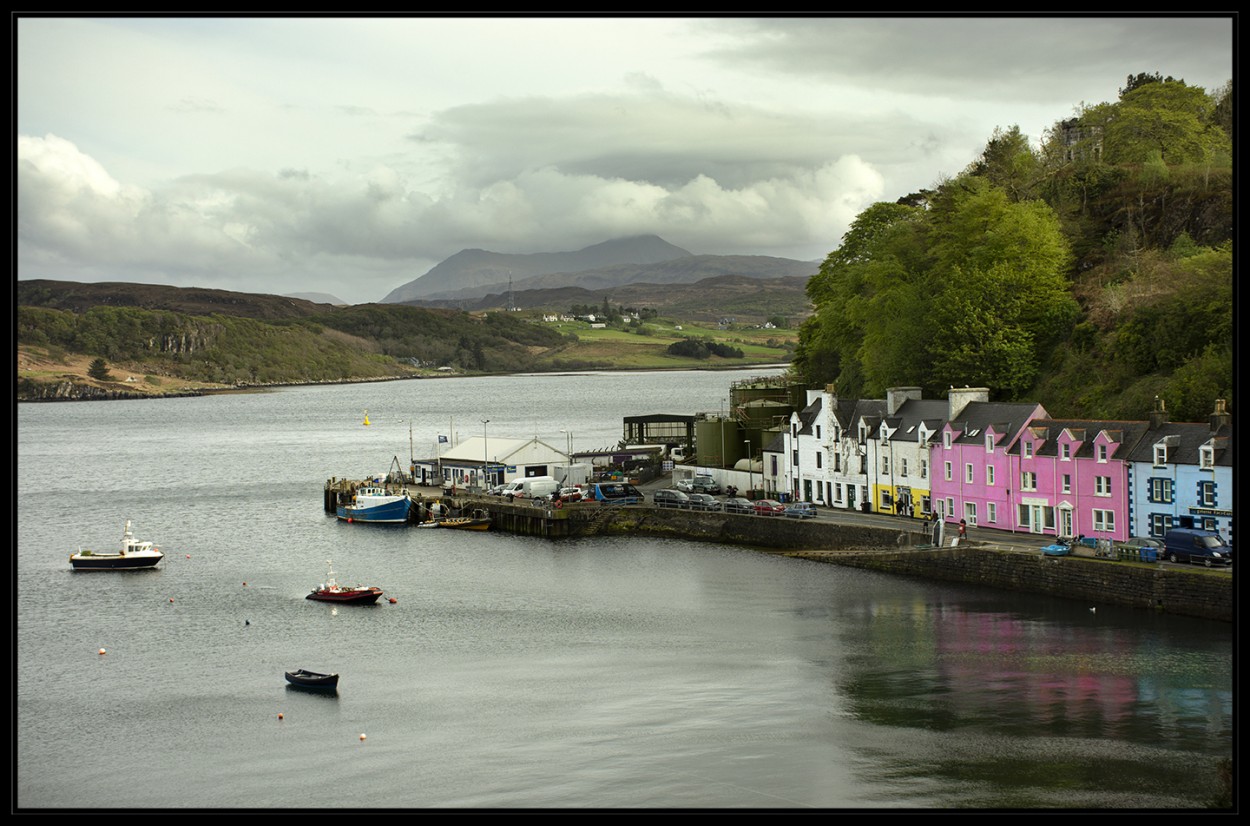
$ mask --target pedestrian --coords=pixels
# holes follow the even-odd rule
[[[958,535],[961,540],[966,538],[967,532],[967,524],[966,520],[962,519],[959,521]]]

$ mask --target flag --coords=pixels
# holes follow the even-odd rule
[[[449,441],[448,437],[443,435],[439,435],[438,440],[439,444],[446,443]]]

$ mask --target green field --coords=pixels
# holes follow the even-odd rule
[[[578,340],[537,358],[536,364],[542,367],[575,369],[604,368],[636,369],[711,368],[767,363],[788,362],[790,355],[789,347],[797,338],[797,331],[780,329],[762,330],[750,328],[720,330],[713,325],[702,325],[658,319],[642,323],[643,334],[629,328],[593,328],[586,322],[555,322],[551,326],[563,335],[573,334]],[[684,338],[701,338],[732,346],[743,351],[743,358],[723,358],[715,356],[699,359],[668,355],[666,347]]]

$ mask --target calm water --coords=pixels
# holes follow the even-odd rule
[[[625,538],[565,541],[337,523],[321,511],[323,480],[385,472],[392,456],[409,457],[409,422],[417,456],[429,455],[438,433],[499,434],[595,449],[620,439],[622,416],[719,410],[733,374],[661,373],[459,379],[316,388],[166,401],[25,405],[18,408],[17,804],[23,808],[656,807],[848,808],[1201,807],[1216,795],[1215,764],[1231,752],[1233,702],[1231,626],[1100,606],[901,579],[707,544]],[[127,519],[169,554],[159,570],[126,574],[72,573],[66,556],[78,547],[113,548]],[[323,576],[328,558],[345,581],[378,584],[398,603],[336,608],[303,597]],[[297,667],[341,672],[339,693],[326,697],[286,688],[281,672]]]

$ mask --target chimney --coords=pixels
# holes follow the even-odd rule
[[[1149,417],[1149,424],[1151,429],[1158,429],[1169,422],[1169,417],[1166,411],[1164,400],[1157,396],[1155,398],[1155,408],[1151,413]]]
[[[1225,399],[1216,399],[1214,410],[1210,417],[1210,424],[1212,433],[1216,432],[1222,427],[1232,425],[1232,416],[1227,412]]]
[[[922,389],[918,387],[896,387],[887,389],[886,397],[887,403],[887,415],[894,416],[906,400],[920,400],[922,397]]]
[[[951,388],[948,392],[949,407],[948,420],[954,422],[970,402],[989,402],[989,389],[984,387],[976,388],[965,387],[963,388]]]

